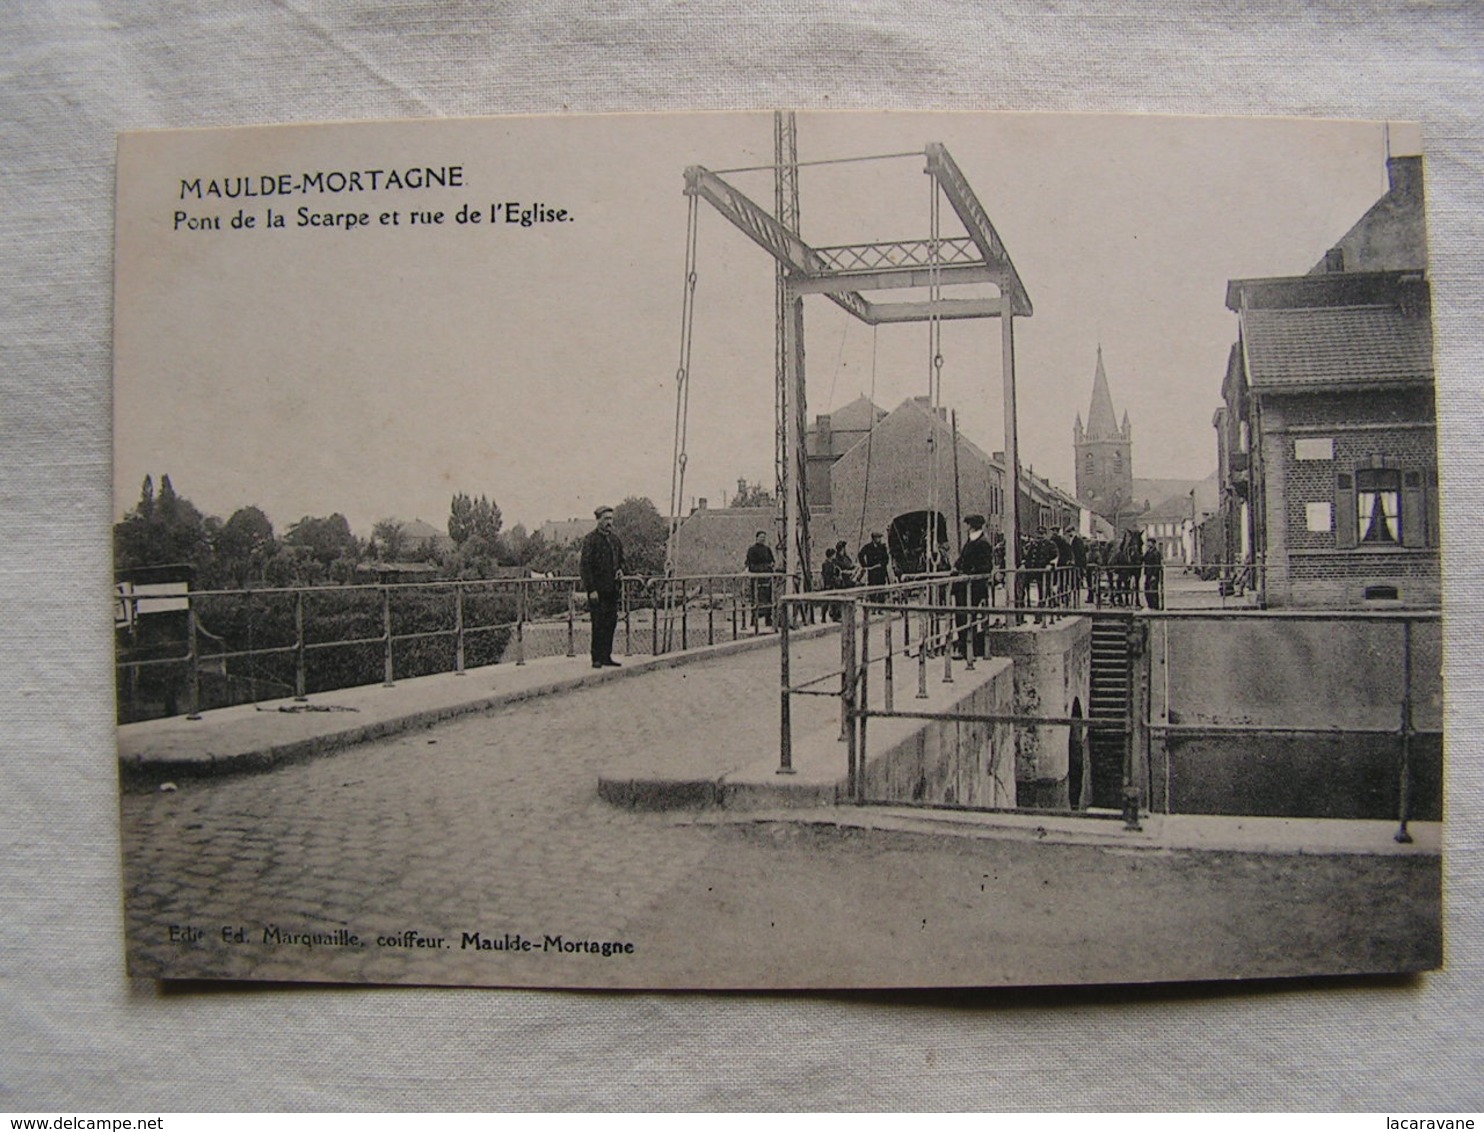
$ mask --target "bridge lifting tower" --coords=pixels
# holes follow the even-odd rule
[[[719,175],[753,170],[712,170],[694,165],[685,170],[685,195],[704,200],[774,259],[778,275],[777,431],[781,436],[782,499],[784,506],[784,571],[790,593],[810,574],[807,533],[804,371],[802,300],[807,294],[821,294],[863,323],[872,325],[968,319],[1000,319],[1007,480],[1003,515],[1007,568],[1017,568],[1019,472],[1016,418],[1013,319],[1033,315],[1032,304],[1000,236],[962,172],[942,143],[929,143],[922,153],[935,196],[933,234],[926,239],[815,247],[802,240],[798,225],[797,170],[804,166],[837,162],[797,162],[792,115],[775,117],[775,216]],[[947,200],[967,235],[944,238],[936,231],[937,193]],[[991,284],[999,291],[996,297],[944,298],[943,286]],[[928,290],[929,298],[886,301],[867,299],[866,292],[889,290]],[[857,162],[915,155],[894,154],[840,160]]]

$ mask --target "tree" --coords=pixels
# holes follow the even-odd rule
[[[527,565],[527,560],[530,537],[523,524],[517,523],[506,532],[502,540],[505,557],[509,565]]]
[[[290,528],[282,540],[286,545],[306,550],[315,561],[326,567],[338,559],[345,558],[353,562],[361,557],[361,544],[351,532],[346,517],[338,512],[323,518],[305,516]]]
[[[559,577],[573,577],[578,575],[580,567],[580,541],[563,544],[553,544],[541,532],[537,530],[526,541],[520,565],[526,566],[534,573]]]
[[[447,531],[457,547],[462,548],[467,540],[472,537],[482,538],[491,547],[496,544],[502,523],[502,516],[499,506],[483,495],[476,500],[464,493],[458,493],[452,499]]]
[[[403,524],[394,518],[387,518],[376,523],[373,527],[371,543],[373,552],[379,561],[394,562],[400,560],[406,548],[406,534]]]
[[[197,508],[190,501],[176,495],[169,476],[165,474],[157,497],[151,477],[146,475],[138,504],[114,527],[116,567],[122,570],[145,566],[187,563],[200,569],[210,564],[211,548],[205,521]]]
[[[646,497],[628,497],[614,509],[614,531],[623,542],[627,573],[634,574],[660,574],[664,572],[669,523],[657,510],[653,502]]]
[[[462,492],[452,498],[448,523],[448,532],[455,545],[454,550],[443,557],[443,568],[455,576],[463,578],[489,577],[505,555],[500,536],[502,517],[499,507],[483,495],[476,499]]]
[[[263,511],[254,505],[236,510],[223,525],[212,518],[206,520],[208,531],[216,527],[212,539],[215,563],[213,584],[244,587],[255,578],[264,578],[267,561],[276,554],[278,548],[271,522]]]

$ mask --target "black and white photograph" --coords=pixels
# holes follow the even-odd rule
[[[1409,120],[1062,114],[775,112],[479,118],[127,132],[118,141],[114,323],[113,608],[124,915],[128,973],[147,978],[556,988],[811,989],[1069,986],[1417,973],[1443,965],[1443,539],[1423,129]]]

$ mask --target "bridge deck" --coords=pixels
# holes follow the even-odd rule
[[[687,738],[688,766],[717,774],[758,759],[761,749],[777,750],[778,658],[776,637],[763,636],[660,657],[626,657],[620,669],[593,671],[586,656],[541,658],[523,665],[503,664],[398,681],[394,686],[368,685],[315,694],[304,704],[285,699],[213,710],[194,720],[179,716],[124,725],[118,728],[120,770],[127,788],[150,788],[165,781],[258,770],[321,756],[365,742],[521,702],[725,658],[726,679],[680,677],[645,688],[646,706],[667,714]],[[807,664],[823,670],[839,646],[836,632],[801,638],[797,655]],[[834,708],[821,699],[804,712],[803,727],[820,726]],[[662,743],[645,755],[653,766],[663,765],[668,746]],[[666,701],[667,689],[676,682],[673,701]],[[685,718],[692,710],[701,714],[692,724]]]
[[[626,810],[598,799],[596,782],[630,757],[652,766],[655,751],[711,774],[776,748],[777,654],[765,645],[691,663],[637,662],[610,676],[566,659],[314,698],[360,712],[232,712],[121,729],[121,747],[143,767],[225,766],[257,750],[346,749],[260,774],[178,779],[178,790],[128,793],[121,807],[129,960],[135,975],[470,984],[706,987],[1038,984],[1415,969],[1435,965],[1441,947],[1436,827],[1403,852],[1382,823],[1312,822],[1251,826],[1243,819],[1168,819],[1110,847],[1078,840],[1088,823],[1011,815],[910,814],[843,807],[789,813],[786,820],[714,809],[705,817]],[[620,962],[555,954],[493,953],[464,944],[472,936],[634,941],[637,951]],[[277,941],[276,932],[355,932],[362,945],[306,949]],[[800,642],[801,675],[828,671],[835,637]],[[349,737],[441,712],[463,717],[355,744]],[[804,731],[828,729],[838,706],[820,697],[801,704]],[[1199,866],[1173,846],[1185,842],[1203,849]],[[477,710],[498,694],[525,701]],[[417,948],[409,932],[442,945]]]

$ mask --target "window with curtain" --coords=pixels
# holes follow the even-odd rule
[[[1357,469],[1355,482],[1357,527],[1361,543],[1398,545],[1401,541],[1401,475],[1397,469]]]

